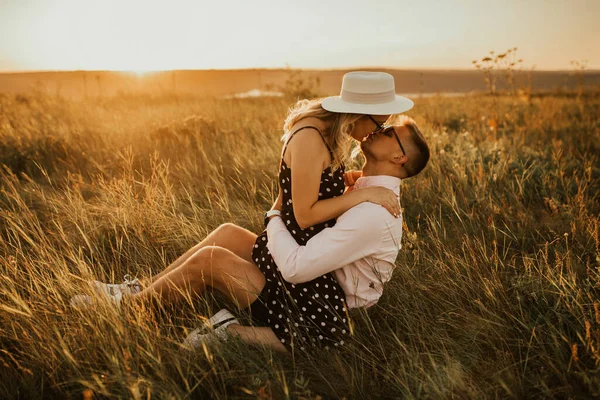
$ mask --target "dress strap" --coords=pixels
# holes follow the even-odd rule
[[[286,142],[284,146],[283,152],[281,158],[282,161],[289,143],[293,136],[299,131],[306,128],[311,128],[316,129],[319,133],[329,152],[332,160],[334,159],[334,155],[331,149],[320,130],[314,126],[305,126],[298,129],[292,133]]]

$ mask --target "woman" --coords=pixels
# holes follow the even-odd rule
[[[260,328],[242,327],[228,311],[222,310],[209,320],[208,325],[222,323],[219,337],[225,339],[224,330],[227,326],[244,340],[255,343],[266,343],[281,351],[305,350],[309,345],[327,348],[344,344],[344,339],[350,331],[344,293],[331,273],[302,284],[290,284],[283,279],[267,248],[266,231],[258,236],[236,225],[223,225],[152,280],[149,287],[129,297],[133,300],[144,301],[159,294],[164,300],[181,298],[181,288],[187,286],[199,295],[209,285],[223,292],[240,308],[249,307],[252,319]],[[359,203],[368,201],[382,205],[397,217],[400,212],[397,196],[390,190],[380,187],[358,189],[344,195],[344,165],[349,156],[350,138],[360,141],[386,121],[390,116],[412,108],[413,101],[395,94],[393,77],[387,73],[369,72],[351,72],[344,76],[340,95],[321,99],[299,101],[287,116],[284,126],[285,135],[279,173],[280,193],[273,208],[280,208],[288,229],[299,244],[303,244],[323,229],[335,223],[335,218]],[[210,336],[197,329],[185,340],[188,345],[197,345]],[[132,285],[98,285],[104,290],[136,292],[126,289]]]

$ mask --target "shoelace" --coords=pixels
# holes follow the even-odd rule
[[[124,278],[124,284],[128,286],[129,287],[135,286],[139,286],[139,280],[138,278],[134,278],[129,274],[125,274],[123,280]]]

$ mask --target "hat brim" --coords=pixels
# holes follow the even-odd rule
[[[409,110],[414,106],[414,102],[410,99],[402,96],[396,95],[395,100],[386,103],[374,104],[364,104],[347,102],[342,100],[340,96],[330,96],[322,100],[322,107],[329,111],[343,113],[354,113],[359,114],[382,115],[397,114]]]

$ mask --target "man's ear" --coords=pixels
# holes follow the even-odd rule
[[[391,161],[392,161],[392,163],[403,166],[408,160],[407,156],[398,154],[393,157]]]

